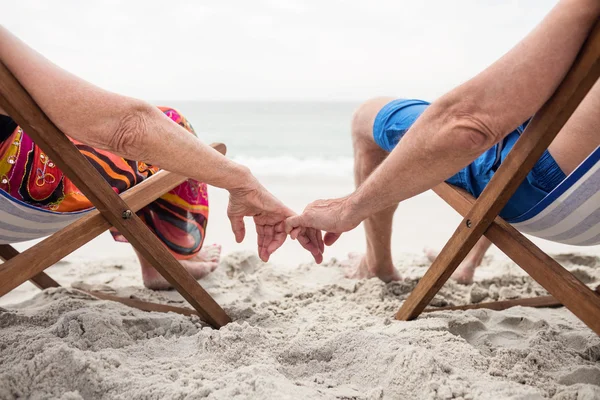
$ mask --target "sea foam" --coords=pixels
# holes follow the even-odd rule
[[[292,177],[301,176],[334,177],[349,177],[353,176],[353,161],[351,157],[313,158],[304,158],[291,156],[259,157],[237,156],[233,160],[248,167],[256,176],[288,176]]]

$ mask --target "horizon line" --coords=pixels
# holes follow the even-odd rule
[[[158,101],[162,102],[165,101],[190,102],[259,102],[269,103],[280,102],[290,102],[323,103],[360,103],[368,100],[367,98],[363,99],[271,99],[255,98],[257,99],[247,98],[244,99],[236,98],[202,99],[187,99],[167,98],[162,99],[150,99],[145,101],[153,102]]]

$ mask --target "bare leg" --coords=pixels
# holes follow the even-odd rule
[[[367,253],[363,256],[351,254],[349,259],[345,264],[349,269],[347,276],[359,279],[364,278],[377,277],[386,282],[401,279],[393,265],[391,250],[391,240],[393,215],[398,205],[396,205],[373,215],[364,222],[367,244]],[[394,98],[377,98],[364,103],[355,113],[352,123],[352,132],[354,152],[354,161],[355,183],[357,187],[364,182],[367,178],[387,156],[388,154],[375,143],[373,137],[373,126],[374,120],[379,110]]]
[[[475,269],[480,266],[485,255],[492,243],[486,237],[482,237],[473,248],[461,263],[451,277],[453,279],[457,282],[463,284],[471,284],[473,281]],[[437,258],[438,252],[430,248],[425,248],[424,252],[428,259],[432,262]]]
[[[565,174],[569,174],[596,148],[600,145],[600,111],[600,80],[593,87],[569,119],[549,147],[549,151]]]
[[[215,245],[205,246],[197,255],[190,259],[186,260],[180,260],[180,262],[192,275],[196,279],[200,279],[204,277],[215,270],[218,266],[221,253],[221,245]],[[169,289],[171,286],[154,267],[139,254],[136,249],[142,270],[142,275],[144,286],[150,289],[158,290]]]

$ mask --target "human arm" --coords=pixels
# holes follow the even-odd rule
[[[600,12],[600,3],[594,0],[562,0],[534,30],[515,47],[480,74],[435,101],[419,118],[387,158],[353,194],[342,199],[322,200],[309,205],[302,216],[289,218],[287,231],[299,226],[311,226],[337,234],[351,229],[372,214],[433,187],[458,172],[536,112],[551,95],[564,77],[586,37],[598,19]],[[327,235],[325,243],[330,243],[336,236]]]
[[[104,90],[58,67],[14,36],[5,27],[0,27],[0,59],[8,68],[58,128],[69,136],[89,145],[113,152],[125,158],[145,162],[224,189],[243,188],[251,176],[246,168],[228,159],[193,136],[181,132],[182,128],[175,124],[158,109],[143,101]],[[169,142],[174,145],[165,146]]]
[[[140,100],[116,94],[97,87],[58,67],[14,36],[6,29],[0,25],[0,60],[15,76],[55,125],[67,135],[86,144],[112,152],[128,159],[144,162],[230,191],[230,205],[228,213],[237,242],[241,242],[245,234],[243,216],[253,216],[257,226],[260,258],[265,261],[286,239],[282,220],[295,214],[266,190],[246,168],[230,160],[185,131],[156,108]],[[318,262],[322,259],[318,234],[313,230],[306,230],[301,244],[310,251]],[[0,93],[4,97],[8,97],[6,93]]]

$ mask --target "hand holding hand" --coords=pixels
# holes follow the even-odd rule
[[[253,176],[244,188],[230,190],[230,199],[227,213],[237,242],[239,243],[244,239],[245,231],[244,217],[249,216],[253,217],[256,227],[258,238],[258,251],[260,259],[267,262],[271,254],[279,248],[286,240],[285,219],[296,214],[284,205],[263,187]],[[315,229],[303,229],[296,232],[296,237],[302,246],[310,252],[317,263],[321,263],[323,259],[324,244],[322,239],[321,232]]]
[[[324,200],[318,200],[310,204],[306,207],[301,215],[287,218],[285,225],[285,231],[295,240],[305,229],[314,229],[327,232],[324,239],[324,244],[330,246],[340,237],[342,233],[353,229],[362,221],[359,217],[351,211],[351,205],[349,196],[344,198]]]

